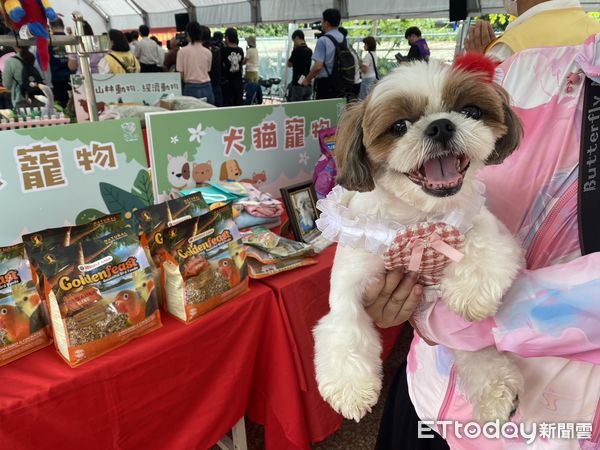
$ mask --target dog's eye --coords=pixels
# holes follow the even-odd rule
[[[480,108],[476,106],[470,105],[463,107],[462,111],[461,109],[461,114],[465,115],[468,118],[470,118],[474,120],[480,120],[482,116],[482,112]]]
[[[390,130],[391,133],[399,137],[405,135],[408,130],[411,124],[408,120],[404,119],[398,121],[393,124]]]

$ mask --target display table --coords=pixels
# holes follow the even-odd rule
[[[302,397],[308,430],[311,442],[317,442],[325,439],[339,429],[343,419],[320,396],[316,382],[313,361],[314,357],[312,331],[318,320],[329,311],[328,301],[331,269],[336,246],[331,246],[318,256],[319,264],[306,267],[260,280],[275,292],[292,346],[295,363],[302,392]],[[384,358],[388,356],[396,341],[403,327],[381,330],[384,350]]]
[[[200,449],[212,447],[245,413],[254,421],[265,424],[265,438],[268,449],[308,449],[308,438],[294,363],[278,305],[272,291],[259,283],[252,283],[250,292],[226,304],[190,325],[184,325],[165,313],[162,328],[79,368],[71,369],[59,358],[53,347],[49,347],[0,369],[0,447],[4,449],[27,450],[44,449],[79,450]]]

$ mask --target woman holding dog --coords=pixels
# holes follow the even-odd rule
[[[559,123],[543,121],[547,116],[533,120],[523,111],[525,137],[520,149],[502,165],[483,170],[481,176],[487,187],[488,208],[522,241],[527,253],[527,268],[515,282],[495,319],[471,323],[459,320],[440,301],[424,315],[419,310],[423,290],[412,273],[392,272],[366,293],[366,309],[380,327],[393,326],[406,321],[416,312],[420,319],[416,336],[408,358],[410,370],[400,369],[388,397],[377,445],[377,449],[445,449],[449,448],[494,450],[536,448],[563,450],[600,448],[600,357],[599,353],[600,307],[600,253],[582,254],[578,238],[577,170],[561,174],[557,169],[568,161],[577,162],[580,149],[579,132],[564,128]],[[437,434],[424,432],[419,420],[472,421],[470,406],[458,388],[451,355],[444,346],[455,349],[474,350],[491,345],[514,354],[525,379],[525,390],[520,395],[520,402],[512,421],[538,424],[537,440],[528,446],[522,438],[473,439],[458,437],[452,425],[445,431],[448,443]],[[486,51],[492,58],[502,61],[531,48],[580,46],[592,35],[600,32],[600,24],[587,16],[577,0],[505,0],[507,11],[518,17],[498,40],[487,22],[479,21],[470,32],[466,47],[472,51]],[[528,99],[523,90],[532,80],[511,80],[503,64],[498,71],[504,79],[503,84],[519,105]],[[550,130],[557,127],[565,132],[564,142],[557,144],[560,151],[548,152],[543,140]],[[582,103],[582,78],[572,76],[561,95],[579,93],[578,102]],[[544,422],[555,429],[544,438],[539,428]],[[589,40],[581,55],[593,53],[594,43]],[[531,173],[530,179],[515,179],[516,174]],[[542,165],[556,170],[550,177]],[[419,432],[431,438],[419,440]],[[431,424],[442,432],[440,425]]]

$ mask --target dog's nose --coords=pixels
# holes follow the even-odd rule
[[[456,130],[454,123],[447,119],[439,119],[434,121],[429,125],[425,131],[426,136],[427,136],[433,140],[446,144],[454,135]]]

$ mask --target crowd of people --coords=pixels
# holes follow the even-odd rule
[[[256,47],[256,36],[246,36],[247,50],[240,49],[238,31],[234,28],[227,28],[224,33],[211,31],[208,27],[192,21],[187,26],[184,34],[178,34],[166,43],[166,51],[147,25],[141,25],[138,30],[126,32],[115,29],[108,30],[109,45],[107,54],[95,53],[90,56],[91,73],[112,74],[167,72],[180,72],[182,77],[184,95],[201,98],[216,106],[236,106],[255,102],[261,92],[259,54]],[[362,39],[364,50],[361,58],[349,42],[347,30],[340,26],[341,15],[338,9],[326,9],[321,24],[322,33],[313,52],[307,45],[303,31],[299,29],[292,34],[293,49],[286,65],[292,69],[292,78],[287,88],[287,101],[304,101],[312,99],[345,98],[350,101],[366,98],[372,85],[379,77],[376,40],[372,35]],[[23,87],[23,73],[40,73],[44,83],[52,88],[56,102],[65,109],[69,101],[70,75],[81,72],[77,55],[68,55],[61,49],[50,46],[50,68],[43,73],[36,64],[35,53],[28,48],[17,48],[14,57],[8,60],[3,71],[3,86],[10,90],[12,105],[18,106],[24,102],[32,103]],[[429,58],[429,49],[418,28],[412,27],[406,31],[406,38],[411,46],[408,56],[395,55],[399,62]],[[50,25],[52,35],[72,34],[60,18]],[[84,35],[94,35],[92,27],[85,21]],[[343,74],[350,80],[344,84]]]

